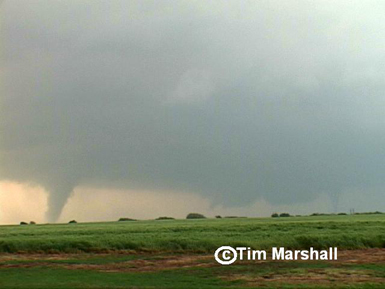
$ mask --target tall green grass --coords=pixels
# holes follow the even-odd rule
[[[319,249],[335,246],[341,249],[374,248],[385,248],[385,215],[349,215],[342,216],[293,217],[289,218],[258,218],[183,220],[120,222],[64,224],[24,226],[0,226],[0,252],[40,252],[45,253],[100,252],[114,250],[189,252],[212,252],[217,248],[224,245],[239,246],[247,246],[257,249],[269,249],[275,246],[279,247],[283,246],[292,249],[305,249],[312,247]]]

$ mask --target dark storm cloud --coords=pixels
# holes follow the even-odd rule
[[[346,188],[368,188],[384,186],[385,158],[385,101],[383,94],[385,87],[385,58],[383,53],[385,24],[382,16],[385,9],[383,2],[255,1],[251,2],[111,1],[7,1],[2,6],[3,53],[1,71],[3,78],[1,117],[1,178],[42,184],[50,193],[48,218],[55,220],[75,186],[95,182],[128,188],[185,190],[207,195],[214,202],[229,205],[242,205],[262,197],[273,203],[297,203],[311,200],[323,192],[335,197]]]

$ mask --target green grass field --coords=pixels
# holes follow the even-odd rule
[[[274,246],[283,246],[294,249],[305,249],[311,246],[320,249],[335,245],[340,249],[375,248],[385,248],[385,214],[373,215],[324,216],[314,217],[266,218],[209,219],[191,220],[138,221],[126,222],[90,223],[43,225],[13,226],[0,226],[0,252],[48,252],[53,253],[64,252],[68,253],[81,251],[86,252],[102,252],[108,250],[164,251],[211,252],[220,246],[227,245],[237,246],[241,245],[248,246],[258,249],[268,249]]]
[[[385,214],[373,215],[322,216],[312,217],[212,219],[188,220],[141,221],[13,226],[0,226],[0,288],[261,288],[385,288]],[[223,245],[238,246],[249,246],[255,249],[269,249],[274,246],[296,249],[306,249],[313,247],[320,249],[337,246],[341,253],[339,262],[325,261],[291,261],[246,262],[225,266],[218,265],[213,258],[214,250]]]

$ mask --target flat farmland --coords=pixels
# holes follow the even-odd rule
[[[385,244],[385,214],[371,215],[325,216],[309,217],[267,218],[228,218],[219,219],[140,221],[40,225],[8,226],[0,226],[0,252],[16,253],[20,252],[31,253],[49,253],[104,252],[108,250],[191,252],[211,252],[222,245],[239,246],[247,246],[257,249],[269,249],[274,246],[285,247],[293,249],[306,249],[311,246],[318,249],[336,246],[340,249],[383,248]]]
[[[159,220],[92,223],[0,226],[0,288],[261,288],[385,288],[385,214],[372,215],[320,216],[276,218],[235,218],[184,220]],[[239,261],[229,266],[222,266],[214,260],[213,253],[219,247],[225,245],[236,246],[246,246],[255,249],[270,251],[272,247],[285,247],[289,249],[325,249],[329,247],[339,247],[338,261]]]

